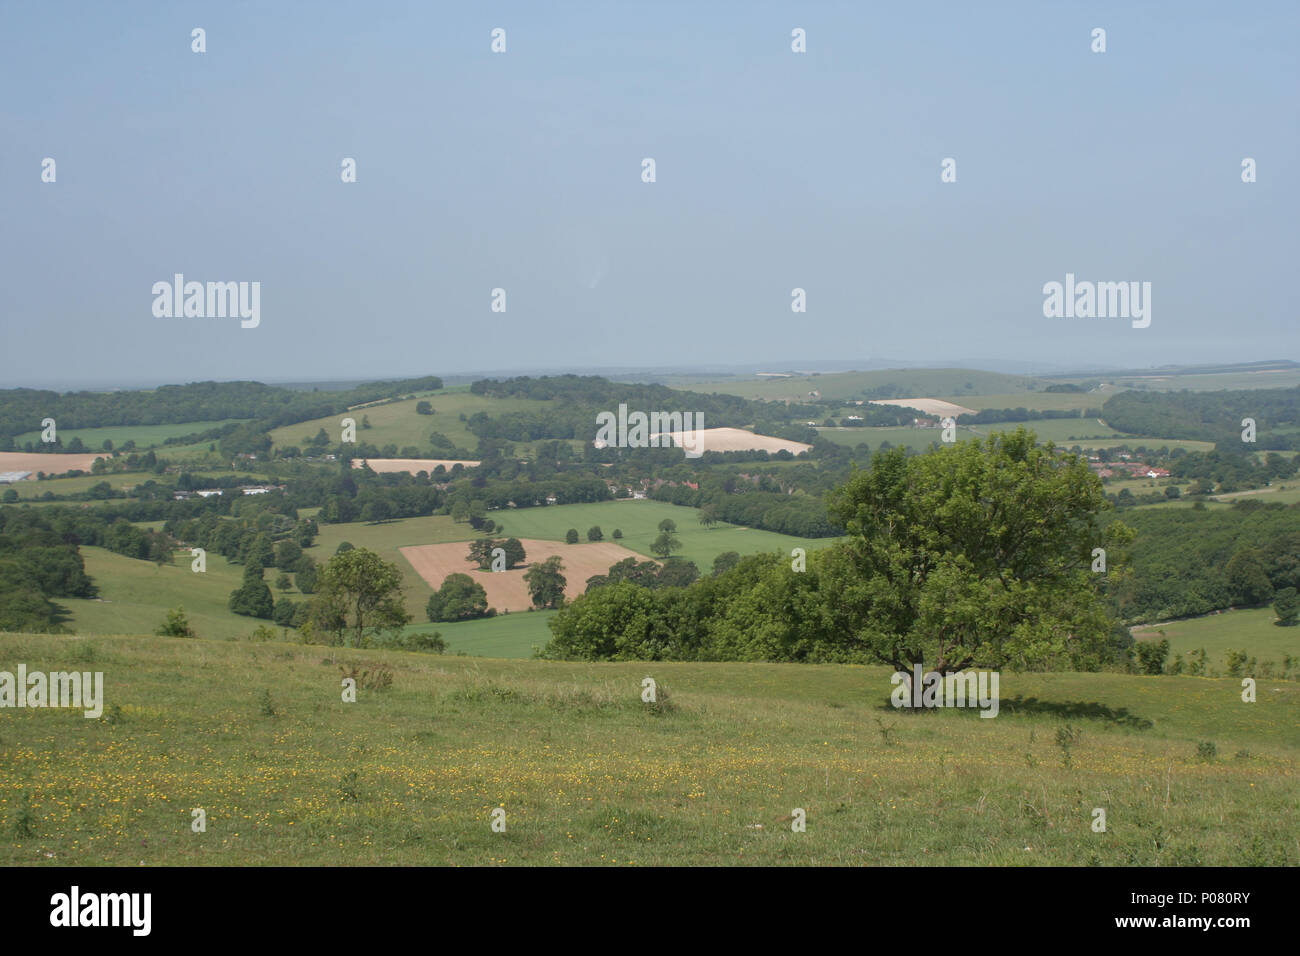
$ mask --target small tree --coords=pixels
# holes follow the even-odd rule
[[[603,532],[599,526],[593,526],[588,529],[586,536],[589,542],[599,542],[603,540]]]
[[[718,522],[717,510],[714,505],[709,504],[700,508],[698,514],[699,523],[706,528],[710,528]]]
[[[1276,591],[1273,607],[1277,616],[1277,624],[1281,626],[1295,626],[1300,618],[1300,594],[1295,587],[1287,587]]]
[[[667,558],[673,551],[681,549],[682,544],[675,536],[670,533],[665,531],[660,533],[650,546],[651,553],[657,556]]]
[[[612,538],[615,540],[621,540],[624,536],[621,529],[615,528],[612,534]]]
[[[386,631],[398,631],[411,620],[402,603],[402,573],[396,565],[383,561],[379,555],[365,548],[355,548],[350,551],[335,555],[321,570],[318,577],[318,613],[313,616],[317,624],[337,637],[340,642],[350,637],[352,646],[359,647],[369,638]]]
[[[567,544],[577,544],[579,541],[579,534],[577,530],[572,528],[566,532],[565,539]]]
[[[295,582],[299,590],[304,594],[313,594],[315,590],[318,576],[318,569],[314,561],[308,556],[304,555],[297,568],[295,575]]]
[[[422,415],[434,415],[434,410],[430,402],[426,400],[418,401],[415,407],[416,413]]]

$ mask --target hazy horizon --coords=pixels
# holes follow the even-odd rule
[[[630,6],[501,4],[479,11],[394,2],[367,7],[294,3],[88,6],[57,3],[2,8],[5,149],[0,154],[4,338],[0,384],[66,388],[219,380],[352,381],[509,369],[768,367],[781,354],[891,356],[910,367],[952,366],[957,355],[1071,370],[1256,361],[1299,351],[1285,277],[1293,272],[1299,136],[1294,122],[1300,6],[1277,2],[1251,5],[1249,17],[1215,3],[1004,5],[992,10],[948,2],[869,10],[854,3]],[[1082,281],[1151,283],[1149,328],[1118,318],[1044,318],[1044,285],[1072,274]],[[260,320],[156,317],[152,287],[180,273],[190,282],[260,282]],[[806,289],[807,313],[790,312],[793,288]],[[957,182],[940,183],[941,161],[956,159]],[[806,30],[807,53],[792,52],[792,29]],[[1258,181],[1242,182],[1244,157],[1258,162]],[[495,288],[507,290],[507,312],[490,311]],[[656,182],[642,182],[642,158],[656,159]],[[356,159],[357,182],[341,181],[343,159]],[[506,52],[492,53],[492,29],[506,30]],[[1089,49],[1096,27],[1106,29],[1106,52]],[[191,51],[193,28],[205,29],[206,52]],[[57,161],[55,182],[42,182],[43,158]]]

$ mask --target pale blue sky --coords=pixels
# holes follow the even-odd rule
[[[1298,358],[1295,301],[1300,3],[440,3],[7,3],[0,6],[0,379],[5,384],[372,378],[504,368],[667,366],[891,356],[922,363],[973,355],[1070,366]],[[1152,326],[1136,331],[1124,320],[1044,319],[1041,287],[1069,271],[1082,279],[1151,281]],[[178,272],[196,280],[262,282],[261,327],[241,330],[237,320],[154,318],[150,286]],[[808,314],[790,313],[790,289],[807,289]],[[341,158],[356,157],[359,182],[340,183]],[[940,160],[957,159],[958,183],[939,183]],[[508,53],[489,52],[491,28],[507,30]],[[491,288],[507,289],[508,312],[489,312]],[[1258,183],[1240,182],[1242,157],[1258,160]],[[808,53],[790,52],[791,28],[807,29]],[[640,182],[642,157],[656,158],[658,182]],[[190,30],[207,29],[207,53],[190,52]],[[1107,29],[1107,53],[1090,52],[1090,30]],[[40,162],[56,158],[58,182],[40,183]]]

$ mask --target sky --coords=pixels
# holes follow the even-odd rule
[[[76,3],[5,0],[0,18],[0,386],[84,387],[223,379],[298,380],[378,379],[490,369],[673,368],[895,357],[919,365],[979,357],[1062,367],[1121,367],[1298,358],[1295,305],[1300,3],[1157,2],[836,3],[658,2]],[[1135,329],[1127,318],[1045,317],[1043,286],[1075,280],[1150,282],[1150,325]],[[156,315],[154,286],[179,272],[190,282],[260,282],[260,320]],[[1257,182],[1241,182],[1244,157],[1255,159]],[[956,182],[940,182],[944,159],[956,160]],[[791,311],[793,289],[805,289],[806,313]],[[356,182],[342,182],[343,159],[356,160]],[[806,31],[806,53],[791,51],[795,28]],[[1093,29],[1105,29],[1106,52],[1093,52]],[[206,52],[192,51],[194,28],[205,30]],[[492,311],[493,289],[505,289],[505,312]],[[643,182],[643,158],[655,160],[655,182]],[[505,31],[505,53],[491,51],[495,28]],[[42,182],[44,159],[55,160],[55,182]]]

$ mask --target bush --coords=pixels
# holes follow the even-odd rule
[[[196,637],[196,632],[189,622],[182,606],[178,607],[167,612],[166,619],[153,633],[158,636],[165,636],[191,638]]]
[[[1140,673],[1148,675],[1158,675],[1164,673],[1164,666],[1169,654],[1170,645],[1168,639],[1163,639],[1158,642],[1152,641],[1139,641],[1135,644],[1134,648],[1139,660]]]
[[[624,535],[621,529],[616,528],[612,534],[613,539],[618,540],[622,539]]]
[[[394,640],[391,646],[400,650],[427,652],[441,654],[446,653],[448,644],[439,631],[431,633],[408,633],[400,635]]]

